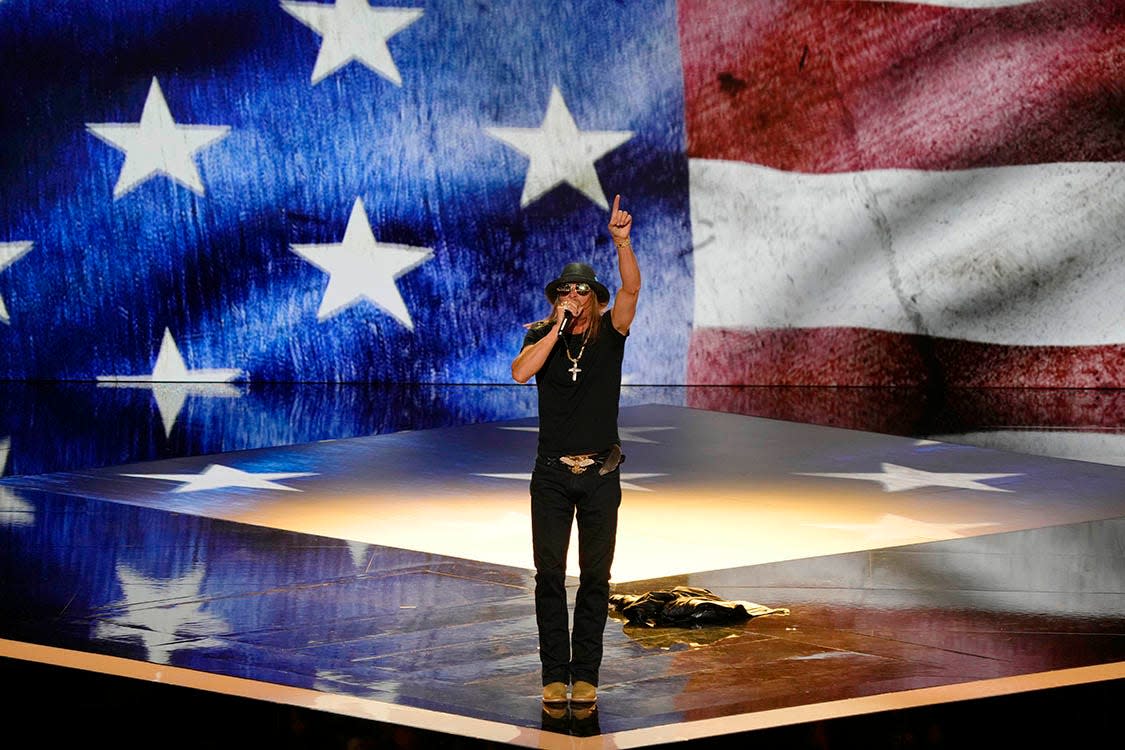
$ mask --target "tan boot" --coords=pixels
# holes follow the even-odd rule
[[[571,698],[572,703],[581,704],[592,704],[596,702],[597,698],[597,690],[596,686],[588,682],[579,680],[574,683]]]
[[[543,687],[542,699],[544,704],[551,705],[566,704],[568,699],[566,683],[561,682],[552,682]]]

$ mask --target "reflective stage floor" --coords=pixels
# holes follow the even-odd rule
[[[25,703],[59,699],[58,684],[71,677],[80,702],[108,688],[152,711],[138,688],[190,690],[162,703],[232,700],[231,714],[254,718],[271,705],[359,722],[344,732],[392,746],[644,747],[688,740],[701,746],[749,733],[819,746],[866,718],[976,704],[994,718],[1000,705],[1032,727],[1040,704],[1065,692],[1070,705],[1094,711],[1086,723],[1107,720],[1125,674],[1125,466],[661,404],[636,404],[621,409],[624,495],[614,576],[615,593],[637,593],[679,585],[707,588],[720,596],[789,610],[736,625],[672,629],[631,626],[616,616],[607,625],[599,705],[587,715],[548,715],[540,707],[526,487],[535,447],[535,420],[527,417],[4,478],[0,483],[1,585],[0,651],[9,674],[30,679]],[[222,713],[213,702],[175,731],[208,746],[207,716]],[[299,735],[290,724],[269,739]]]

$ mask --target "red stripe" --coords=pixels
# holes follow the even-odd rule
[[[855,328],[808,328],[737,330],[706,328],[693,330],[689,351],[687,383],[698,385],[917,386],[1035,388],[1114,388],[1125,382],[1125,344],[1079,347],[998,345]]]
[[[688,148],[690,157],[744,161],[792,171],[831,172],[891,168],[940,170],[1065,161],[1124,161],[1125,153],[1125,0],[1061,0],[992,9],[956,9],[912,4],[810,0],[680,0],[679,23],[685,83]]]
[[[693,408],[888,434],[911,436],[921,434],[953,434],[988,429],[1011,428],[1057,429],[1070,431],[1119,432],[1125,429],[1125,390],[1097,389],[1027,389],[1019,388],[949,389],[938,394],[923,388],[832,387],[782,386],[695,386],[687,390],[686,405]]]

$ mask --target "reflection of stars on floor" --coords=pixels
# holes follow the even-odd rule
[[[0,528],[7,527],[29,527],[34,525],[35,517],[35,507],[13,492],[0,485]]]
[[[150,386],[160,414],[166,437],[170,435],[177,419],[188,396],[211,398],[239,398],[244,394],[238,387],[223,383],[160,383],[154,382]]]
[[[651,489],[632,484],[632,480],[639,480],[667,475],[662,473],[629,473],[621,472],[621,486],[623,490],[625,489],[637,491],[651,491]],[[529,482],[532,475],[529,473],[476,473],[473,475],[478,476]]]
[[[800,475],[873,481],[880,482],[888,493],[926,487],[945,487],[997,492],[1010,492],[1014,491],[983,484],[983,480],[998,479],[1023,475],[1021,474],[999,474],[930,472],[883,462],[881,473],[821,473],[799,472]]]
[[[277,483],[278,480],[317,475],[311,472],[284,472],[262,473],[245,472],[234,468],[216,464],[210,464],[200,474],[121,474],[124,476],[180,482],[183,485],[171,491],[178,493],[234,487],[258,489],[272,489],[299,492],[303,490]]]
[[[354,567],[365,570],[372,555],[372,546],[365,542],[353,541],[346,541]]]
[[[229,368],[217,369],[189,369],[170,331],[165,329],[151,375],[130,376],[124,375],[98,376],[99,387],[138,387],[151,389],[163,422],[166,436],[170,435],[179,414],[188,395],[210,397],[241,398],[242,392],[228,382],[243,376],[242,370]]]
[[[640,433],[676,429],[672,426],[650,426],[648,427],[618,427],[618,433],[622,443],[630,442],[656,444],[660,442],[640,436]],[[506,426],[500,429],[537,433],[539,428],[534,426],[524,427],[510,427]]]
[[[989,522],[975,523],[931,523],[893,514],[883,514],[877,522],[865,524],[833,524],[821,523],[804,525],[820,528],[837,529],[864,533],[867,540],[884,542],[921,539],[926,540],[942,540],[962,537],[960,530],[997,526],[998,524]]]
[[[223,642],[209,636],[229,632],[229,626],[226,621],[202,611],[207,600],[200,595],[204,576],[203,566],[198,566],[188,574],[175,579],[159,579],[147,577],[125,564],[118,564],[116,572],[122,589],[122,598],[109,606],[125,610],[119,615],[99,622],[95,631],[95,637],[121,642],[123,633],[139,637],[143,642],[146,652],[145,658],[156,663],[167,663],[172,652],[176,650],[221,646]],[[182,603],[169,603],[169,597],[180,599]]]
[[[18,242],[0,242],[0,270],[2,270],[20,258],[32,249],[33,245],[32,241],[22,241]],[[2,297],[0,297],[0,323],[10,324],[10,318]]]
[[[396,698],[402,691],[402,682],[395,679],[396,673],[392,667],[384,665],[382,666],[367,666],[373,673],[378,675],[377,688],[373,686],[372,678],[367,677],[363,678],[357,677],[356,673],[346,667],[342,670],[320,669],[315,670],[314,680],[310,689],[331,695],[346,694],[356,691],[363,693],[370,699],[377,699],[383,703],[397,704]],[[360,662],[366,659],[378,659],[378,655],[368,657],[357,657],[355,661]],[[347,747],[360,746],[366,743],[348,742]]]

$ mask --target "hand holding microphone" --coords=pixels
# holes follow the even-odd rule
[[[575,313],[570,306],[563,304],[559,304],[559,310],[561,313],[561,322],[558,329],[558,335],[565,333],[571,324],[575,316]]]

